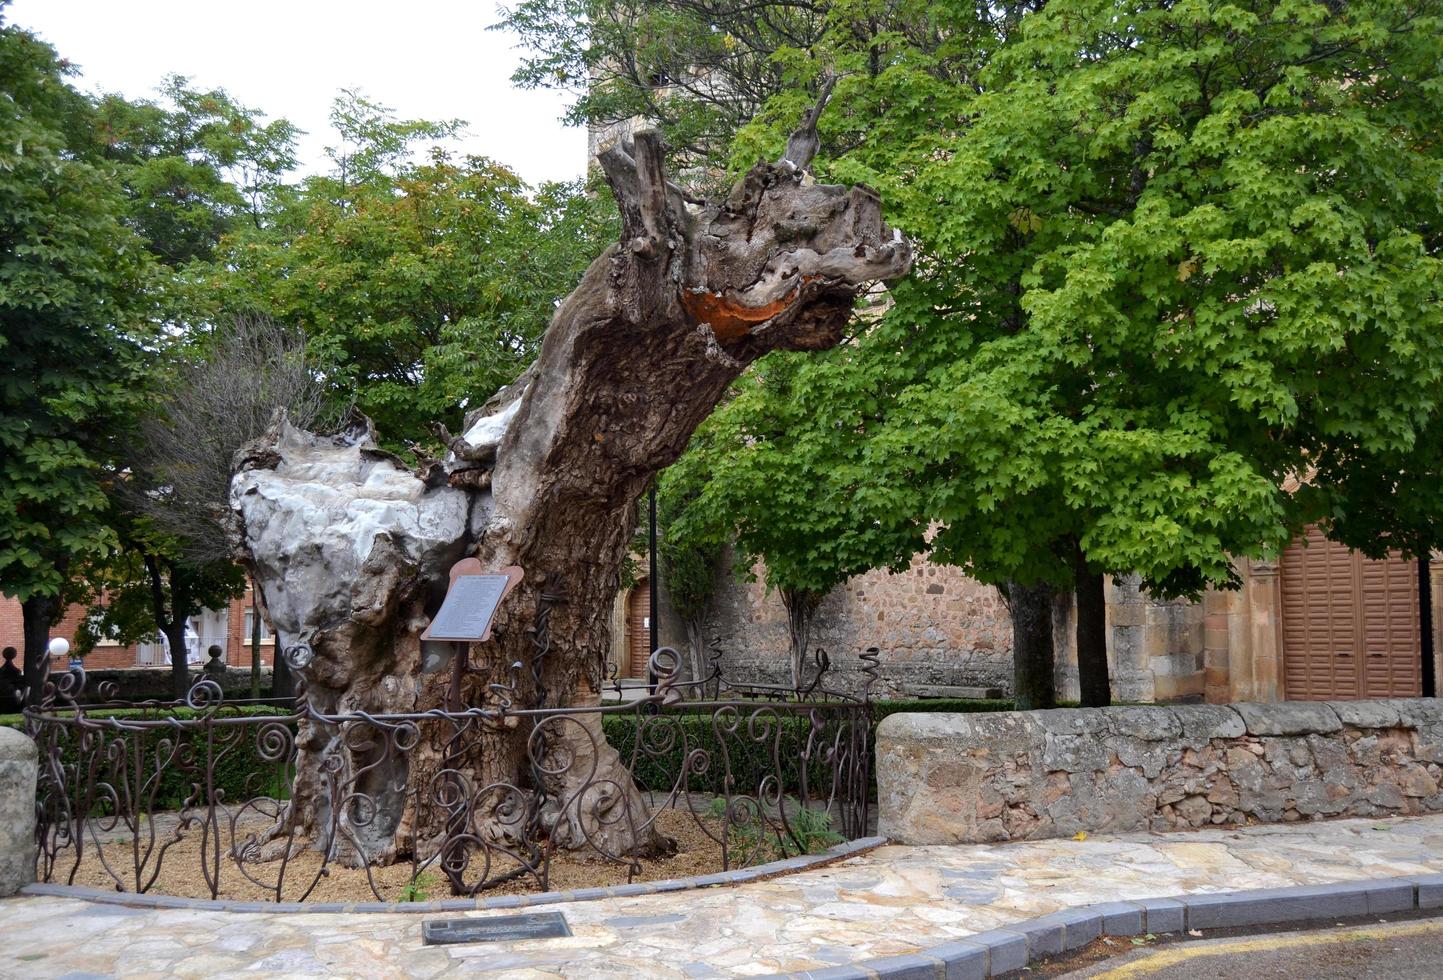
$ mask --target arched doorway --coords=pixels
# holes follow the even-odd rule
[[[649,624],[651,592],[649,580],[643,579],[634,586],[628,598],[627,615],[628,661],[626,675],[633,678],[646,679],[650,650],[650,629]]]
[[[1289,700],[1357,699],[1420,696],[1422,692],[1422,633],[1419,606],[1418,562],[1395,556],[1373,561],[1328,539],[1317,528],[1312,528],[1285,551],[1279,563],[1284,695]]]

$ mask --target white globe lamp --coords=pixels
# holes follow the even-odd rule
[[[63,658],[67,656],[70,650],[70,644],[64,637],[57,637],[49,641],[48,650],[51,657],[56,658]]]

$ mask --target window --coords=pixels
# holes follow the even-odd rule
[[[255,612],[255,608],[253,606],[245,608],[242,638],[241,636],[242,645],[248,644],[251,639]],[[270,634],[263,616],[260,621],[260,636],[262,642],[270,642]]]

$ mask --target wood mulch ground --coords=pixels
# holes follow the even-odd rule
[[[283,868],[281,860],[239,863],[228,855],[231,835],[227,826],[221,833],[218,899],[236,901],[297,901],[318,902],[366,902],[383,901],[436,901],[453,897],[444,875],[436,867],[420,871],[417,887],[410,887],[414,870],[411,863],[367,869],[346,868],[333,862],[322,870],[321,854],[309,850],[285,862],[283,885],[278,898],[275,886]],[[119,889],[168,896],[209,899],[214,896],[200,857],[205,847],[210,867],[215,867],[216,837],[206,840],[199,829],[188,830],[160,856],[159,852],[177,823],[158,816],[154,847],[146,854],[150,833],[143,830],[139,849],[128,830],[87,833],[77,867],[74,849],[61,850],[50,881],[104,889]],[[673,857],[642,861],[642,871],[628,880],[628,866],[580,852],[562,852],[551,857],[548,890],[568,890],[709,874],[723,870],[721,847],[699,827],[698,819],[719,835],[718,820],[704,814],[695,817],[685,810],[665,809],[656,815],[660,831],[677,842],[677,853]],[[527,876],[478,893],[482,896],[534,893],[543,890],[535,878]],[[236,837],[241,841],[271,825],[268,819],[237,823]],[[495,878],[518,866],[515,861],[498,856],[486,878]],[[470,881],[481,875],[476,856],[466,879]],[[137,865],[142,868],[137,888]]]

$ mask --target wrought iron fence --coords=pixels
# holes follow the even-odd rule
[[[644,841],[665,844],[661,820],[708,841],[715,867],[692,870],[701,873],[751,865],[868,833],[871,753],[871,702],[827,689],[828,657],[819,651],[809,681],[795,689],[750,689],[740,697],[719,674],[681,683],[676,652],[664,648],[652,655],[656,688],[637,701],[582,708],[513,708],[503,697],[495,707],[385,715],[321,712],[302,692],[293,703],[226,701],[215,682],[200,679],[183,702],[79,703],[86,679],[79,668],[48,682],[43,704],[26,712],[26,726],[41,751],[37,807],[37,879],[131,891],[275,901],[316,900],[347,874],[381,902],[412,899],[443,883],[453,895],[473,895],[520,881],[545,891],[560,855],[581,855],[631,879],[648,872]],[[489,778],[509,751],[525,746],[506,778]],[[296,646],[285,655],[302,668],[310,651]],[[862,671],[875,677],[875,653],[867,652]],[[620,769],[610,764],[607,745],[619,754]]]

